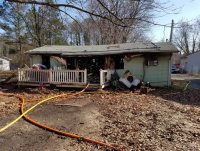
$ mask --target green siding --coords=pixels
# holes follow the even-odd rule
[[[144,63],[144,57],[140,57],[134,58],[130,61],[126,62],[124,62],[124,71],[119,70],[121,71],[119,72],[122,76],[123,74],[126,70],[132,71],[130,72],[134,74],[134,76],[135,76],[141,80],[145,81],[146,82],[150,82],[152,86],[169,86],[169,77],[168,77],[170,73],[169,72],[169,55],[164,55],[162,56],[158,56],[158,65],[156,66],[145,66]]]
[[[129,61],[125,61],[124,64],[124,71],[129,70],[133,75],[142,80],[143,78],[143,66],[144,58],[142,57],[136,57]]]
[[[32,56],[31,57],[31,65],[36,64],[42,64],[42,57],[39,55],[34,55]]]
[[[169,80],[168,82],[169,78],[169,56],[159,56],[158,59],[158,65],[156,66],[145,66],[145,72],[144,81],[146,81],[150,82],[152,86],[168,86]]]

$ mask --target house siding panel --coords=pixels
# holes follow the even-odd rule
[[[129,61],[124,61],[124,71],[128,70],[135,76],[141,80],[143,79],[143,66],[144,58],[142,57],[136,57]]]
[[[162,56],[158,56],[158,65],[156,66],[145,66],[144,63],[144,57],[141,57],[133,58],[131,61],[127,62],[124,63],[124,71],[129,70],[135,76],[141,80],[145,81],[146,82],[150,82],[152,86],[169,86],[170,84],[170,74],[172,73],[169,73],[169,55],[166,55]]]
[[[39,55],[34,55],[32,56],[31,57],[31,65],[36,64],[42,64],[42,57]]]
[[[169,77],[171,73],[169,73],[169,57],[171,56],[159,56],[158,59],[158,65],[156,66],[145,66],[145,72],[144,81],[149,82],[150,82],[152,86],[168,86],[170,85],[170,81]]]

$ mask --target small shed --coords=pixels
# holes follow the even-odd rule
[[[3,56],[0,56],[0,70],[2,71],[6,71],[10,70],[10,63],[11,59]]]
[[[113,73],[117,73],[119,77],[123,77],[124,73],[128,70],[136,77],[142,81],[146,82],[150,82],[151,86],[171,86],[171,59],[172,53],[178,52],[177,48],[173,44],[169,42],[154,43],[150,42],[137,42],[135,43],[125,43],[121,44],[101,45],[77,46],[59,46],[53,45],[49,46],[45,46],[34,49],[27,52],[30,56],[31,65],[36,64],[44,64],[47,68],[46,70],[36,71],[19,69],[19,83],[23,84],[34,83],[41,83],[51,84],[55,84],[59,86],[74,87],[82,86],[82,87],[88,83],[102,87],[109,83],[109,81]],[[38,78],[32,77],[37,75]]]

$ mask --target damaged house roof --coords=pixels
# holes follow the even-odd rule
[[[178,50],[173,44],[169,42],[151,43],[152,42],[146,43],[140,42],[136,42],[134,43],[112,44],[110,45],[96,45],[76,46],[70,46],[52,45],[48,45],[31,50],[30,50],[25,53],[32,54],[57,54],[65,56],[81,56],[100,55],[108,55],[115,54],[134,53],[146,53],[150,52],[155,53],[169,53],[178,52]]]

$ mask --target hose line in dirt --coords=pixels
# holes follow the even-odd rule
[[[78,95],[82,93],[87,89],[88,85],[82,91],[72,94],[63,94],[50,97],[43,100],[36,104],[30,108],[28,110],[24,111],[25,102],[24,98],[13,94],[0,94],[0,95],[5,96],[9,96],[18,98],[22,103],[21,104],[20,109],[21,115],[17,118],[2,128],[0,129],[0,133],[4,131],[8,128],[15,124],[15,123],[23,117],[25,120],[39,127],[52,132],[69,137],[79,139],[77,140],[84,141],[98,145],[99,145],[116,150],[117,151],[121,151],[121,149],[119,149],[118,145],[113,144],[109,144],[96,140],[85,137],[67,132],[58,130],[59,129],[52,128],[46,125],[40,123],[32,119],[26,115],[29,112],[35,108],[39,105],[47,101],[57,98],[67,96],[74,96]]]

